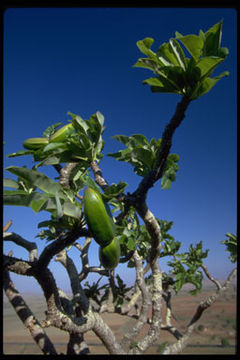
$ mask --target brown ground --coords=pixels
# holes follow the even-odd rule
[[[236,322],[236,294],[235,287],[231,287],[230,291],[221,297],[207,310],[203,314],[198,322],[195,330],[191,337],[188,345],[184,350],[182,354],[235,354]],[[8,300],[4,298],[3,344],[4,354],[41,354],[41,352],[33,340],[27,329],[25,329]],[[190,296],[186,291],[182,291],[178,296],[173,299],[172,304],[173,312],[177,320],[172,322],[180,332],[184,332],[186,325],[194,313],[199,302],[212,293],[212,290],[206,289],[196,296]],[[131,318],[115,314],[103,313],[102,317],[114,332],[116,337],[119,339],[123,336],[135,321]],[[57,352],[65,353],[68,336],[65,332],[53,328],[49,328],[45,330],[55,345]],[[35,295],[27,295],[25,300],[39,320],[43,320],[45,307],[43,299]],[[91,330],[85,335],[85,339],[89,346],[91,353],[96,354],[104,354],[108,352],[102,345],[100,341]],[[175,342],[175,338],[166,331],[161,331],[159,341],[147,350],[146,354],[155,354],[159,353],[159,346],[165,342],[171,343]],[[223,347],[220,343],[224,338],[228,340],[229,346]],[[145,326],[139,337],[147,330],[148,326]]]

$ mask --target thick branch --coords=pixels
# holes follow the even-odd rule
[[[137,322],[133,327],[123,338],[121,343],[124,348],[129,348],[131,341],[136,338],[140,331],[147,322],[148,318],[148,313],[151,302],[149,293],[146,286],[144,278],[144,274],[142,264],[142,258],[138,255],[137,251],[135,251],[133,257],[136,267],[136,282],[141,292],[142,296],[142,306],[140,315]]]
[[[28,261],[19,259],[11,256],[3,255],[3,268],[5,268],[5,267],[10,271],[20,275],[24,275],[31,276],[33,275],[32,268],[32,263]]]
[[[151,237],[150,262],[152,273],[153,282],[152,293],[152,319],[151,323],[150,328],[146,336],[138,342],[137,347],[132,349],[132,353],[141,353],[145,351],[158,337],[160,332],[161,326],[161,319],[162,297],[162,272],[160,268],[158,259],[161,246],[161,240],[162,240],[160,227],[157,221],[154,216],[147,207],[147,206],[143,198],[137,204],[136,209],[139,214],[145,223],[147,229]]]
[[[74,300],[75,300],[78,306],[76,308],[76,315],[79,316],[88,312],[89,306],[89,302],[80,284],[76,267],[71,258],[67,255],[66,250],[62,250],[57,256],[55,260],[60,262],[66,269],[68,273],[70,279],[72,291],[74,296]],[[69,341],[68,345],[67,354],[85,354],[89,353],[89,349],[84,339],[83,334],[75,334],[69,333]]]
[[[131,195],[136,199],[145,198],[147,192],[154,184],[158,180],[162,177],[166,162],[168,156],[172,145],[172,139],[176,128],[180,125],[183,120],[185,116],[185,112],[191,100],[183,97],[181,101],[177,105],[175,113],[170,121],[167,125],[162,135],[162,140],[158,157],[156,165],[154,169],[146,175],[140,183],[136,191]]]
[[[11,232],[11,233],[4,232],[3,235],[4,242],[5,241],[11,241],[18,245],[23,247],[27,250],[29,251],[29,260],[32,261],[36,260],[38,255],[38,251],[36,243],[32,242],[29,241],[24,239],[19,235],[15,233]]]
[[[3,277],[3,286],[7,297],[21,320],[27,328],[32,336],[36,343],[44,354],[49,355],[56,355],[57,353],[51,341],[38,321],[30,309],[27,305],[18,291],[11,280],[9,274],[7,270],[4,270]]]
[[[95,334],[99,337],[111,355],[112,354],[127,354],[124,350],[120,345],[116,339],[112,331],[104,321],[98,313],[94,313],[95,318],[95,322],[93,327],[92,329]]]
[[[94,160],[91,164],[91,168],[93,172],[95,181],[102,189],[103,191],[108,187],[108,183],[107,182],[104,178],[102,172],[100,168]]]
[[[58,239],[53,242],[44,248],[44,249],[39,258],[38,263],[39,267],[42,268],[47,267],[52,258],[58,253],[68,246],[74,243],[79,237],[84,236],[88,236],[88,232],[85,228],[82,228],[78,229],[73,229],[72,231],[58,237]]]
[[[78,164],[77,162],[73,162],[71,163],[67,163],[64,168],[61,168],[59,172],[60,173],[59,184],[66,188],[70,189],[71,185],[70,184],[70,176],[72,171]]]
[[[67,255],[66,250],[64,250],[58,254],[55,260],[60,262],[66,269],[69,277],[70,279],[71,286],[75,301],[76,301],[80,304],[81,310],[85,313],[87,313],[89,306],[89,302],[81,286],[79,279],[77,270],[71,258]]]

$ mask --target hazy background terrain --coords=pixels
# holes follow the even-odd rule
[[[234,354],[236,350],[236,281],[233,281],[229,291],[221,297],[207,310],[203,314],[198,322],[186,348],[184,349],[183,354]],[[21,323],[8,300],[4,296],[3,348],[5,354],[41,354],[40,350],[33,340],[27,329]],[[173,313],[176,320],[172,321],[173,325],[177,327],[180,332],[184,332],[189,321],[195,312],[199,302],[203,300],[208,296],[212,294],[215,289],[213,285],[205,280],[203,291],[196,296],[191,296],[188,294],[189,286],[184,286],[177,297],[173,296],[172,307]],[[123,335],[134,324],[135,320],[128,317],[104,312],[101,316],[112,329],[117,339],[121,339]],[[45,317],[44,313],[46,306],[43,297],[32,294],[27,294],[23,297],[33,311],[38,320],[43,320]],[[65,353],[68,340],[68,334],[60,330],[52,328],[47,328],[46,331],[58,351]],[[92,354],[103,354],[108,352],[91,330],[84,336]],[[162,344],[166,342],[170,344],[176,341],[173,336],[162,330],[157,342],[147,350],[147,354],[154,354],[159,353]],[[147,324],[141,333],[147,330]],[[222,342],[226,342],[227,346],[222,346]]]

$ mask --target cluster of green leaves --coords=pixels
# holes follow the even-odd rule
[[[103,115],[99,112],[91,116],[89,120],[83,120],[80,116],[69,113],[72,118],[72,128],[67,128],[62,142],[50,142],[40,149],[23,151],[7,155],[13,157],[32,154],[34,162],[39,162],[31,169],[13,166],[7,168],[6,170],[18,177],[17,180],[9,179],[4,179],[4,187],[12,189],[4,189],[4,204],[9,205],[30,207],[36,213],[44,210],[51,213],[51,219],[40,223],[38,227],[47,227],[47,229],[41,231],[37,236],[42,239],[53,240],[60,234],[71,229],[75,224],[82,225],[82,213],[81,209],[82,205],[76,199],[77,192],[85,186],[98,187],[89,175],[88,170],[92,161],[100,161],[104,144],[102,137],[104,120]],[[71,189],[67,189],[38,170],[39,167],[45,165],[52,165],[75,161],[77,164],[70,176]],[[56,132],[61,123],[57,123],[48,127],[43,133],[43,137],[50,139],[52,135]]]
[[[226,245],[226,251],[230,253],[229,259],[230,257],[231,262],[233,262],[233,263],[237,261],[237,239],[236,235],[235,235],[231,233],[227,233],[226,235],[228,239],[221,242],[221,243]]]
[[[100,285],[100,280],[103,278],[101,277],[97,280],[98,281],[91,284],[90,285],[88,281],[84,284],[85,286],[84,291],[87,297],[93,299],[100,307],[102,303],[108,299],[110,284],[106,283],[102,285]],[[118,274],[117,274],[115,278],[117,282],[114,286],[112,290],[113,290],[113,301],[115,305],[116,308],[120,308],[123,303],[127,293],[133,288],[131,287],[127,287],[126,285]]]
[[[99,277],[99,279],[91,284],[90,285],[88,281],[83,285],[85,285],[84,292],[88,299],[92,299],[93,300],[100,306],[102,301],[102,298],[105,296],[106,290],[109,285],[107,284],[102,285],[100,286],[99,284],[102,278],[103,277]]]
[[[37,167],[49,165],[55,165],[60,163],[79,162],[82,169],[86,170],[90,165],[92,161],[98,161],[103,157],[102,152],[104,145],[102,134],[104,130],[104,116],[99,112],[97,112],[91,116],[89,120],[82,119],[81,116],[69,112],[68,114],[73,118],[69,121],[73,126],[73,131],[69,128],[66,133],[66,138],[61,142],[49,142],[47,145],[40,149],[34,150],[22,150],[8,155],[8,157],[13,157],[27,155],[32,155],[35,162],[40,162],[35,166]],[[43,132],[43,137],[50,139],[53,134],[54,134],[61,123],[57,123],[50,126]]]
[[[121,253],[124,257],[128,255],[129,251],[133,251],[136,249],[141,257],[146,261],[149,262],[149,254],[151,246],[151,236],[147,230],[145,225],[140,225],[139,221],[134,209],[130,209],[128,218],[123,221],[122,225],[117,227],[117,234],[121,248]],[[162,248],[158,257],[174,256],[179,250],[181,246],[181,242],[176,241],[173,236],[170,235],[169,232],[174,222],[169,222],[165,220],[161,220],[157,219],[161,229],[162,242],[161,244]],[[128,267],[134,267],[135,265],[131,259],[128,263]]]
[[[75,195],[73,191],[62,187],[59,183],[55,181],[36,169],[28,169],[24,167],[11,166],[5,169],[16,176],[17,176],[17,180],[10,179],[8,178],[4,179],[4,186],[12,190],[6,189],[4,191],[4,205],[23,206],[31,208],[36,213],[43,211],[48,211],[51,215],[51,220],[40,223],[37,227],[48,226],[49,230],[44,231],[39,234],[40,238],[46,238],[49,240],[53,240],[62,232],[70,229],[75,225],[82,225],[82,217],[81,204],[75,199]]]
[[[211,77],[214,70],[225,59],[228,54],[228,48],[221,47],[222,27],[222,20],[204,33],[201,29],[198,35],[191,34],[183,36],[178,32],[175,33],[175,38],[171,38],[168,43],[164,43],[157,49],[156,53],[151,49],[154,39],[148,37],[137,42],[138,49],[148,58],[140,58],[134,66],[149,69],[157,76],[145,79],[142,83],[150,85],[153,92],[168,93],[175,93],[193,100],[198,98],[209,91],[222,77],[230,74],[226,71],[215,77]],[[186,56],[184,51],[180,45],[181,42],[191,56],[190,58]]]
[[[153,138],[149,142],[145,136],[141,134],[135,134],[131,136],[121,135],[115,135],[113,138],[121,142],[126,148],[115,153],[109,153],[108,156],[114,157],[116,160],[130,163],[134,168],[134,172],[138,175],[144,177],[154,169],[157,163],[159,153],[162,139],[157,140]],[[172,182],[176,180],[176,173],[178,170],[178,166],[179,156],[175,154],[168,155],[164,172],[161,182],[162,189],[167,189],[171,188]]]
[[[125,298],[126,300],[126,294],[134,287],[127,287],[127,286],[123,281],[119,275],[117,274],[115,278],[117,282],[114,286],[112,290],[113,290],[113,301],[115,305],[116,308],[120,308],[124,302]],[[101,302],[105,301],[108,297],[110,285],[108,284],[106,284],[106,289],[102,297],[101,298]]]
[[[189,247],[189,251],[181,254],[179,253],[174,256],[174,261],[170,261],[166,264],[172,268],[171,272],[174,277],[175,281],[174,286],[175,291],[177,292],[181,289],[184,284],[189,283],[193,284],[196,288],[189,292],[193,295],[197,294],[201,290],[202,284],[203,275],[199,268],[203,263],[203,259],[208,256],[208,249],[205,251],[202,250],[202,242],[200,241],[195,247],[191,244]]]

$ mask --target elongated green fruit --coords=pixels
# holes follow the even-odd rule
[[[114,238],[110,244],[104,247],[100,247],[99,250],[99,259],[104,268],[109,269],[109,270],[114,268],[118,265],[120,257],[120,245],[118,240],[115,236]]]
[[[41,148],[42,148],[47,145],[49,141],[48,140],[47,138],[27,138],[23,143],[24,148],[28,149],[29,150],[37,150]]]
[[[74,130],[72,123],[70,123],[62,127],[53,134],[50,138],[50,142],[64,142],[67,137],[67,136],[71,134]]]
[[[115,234],[115,225],[112,217],[108,212],[107,206],[104,203],[102,198],[100,194],[91,188],[87,188],[84,192],[83,203],[84,201],[84,212],[87,224],[96,242],[101,246],[105,246],[109,244],[112,240]]]

